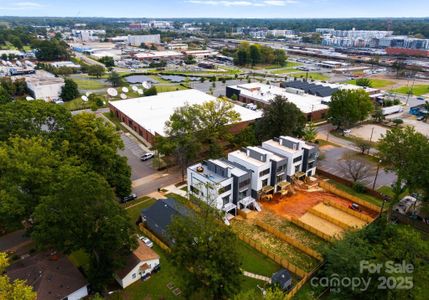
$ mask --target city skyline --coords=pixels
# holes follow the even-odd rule
[[[267,18],[355,18],[400,17],[428,17],[429,2],[420,0],[402,1],[397,0],[389,1],[385,0],[377,1],[363,0],[359,1],[323,0],[224,0],[220,1],[212,0],[172,0],[164,1],[146,0],[137,2],[132,0],[113,1],[109,0],[105,1],[96,0],[90,1],[77,0],[73,1],[65,1],[59,5],[56,1],[51,0],[21,1],[8,1],[0,0],[0,16],[33,16],[48,17],[52,16],[65,17],[113,17],[136,18]]]

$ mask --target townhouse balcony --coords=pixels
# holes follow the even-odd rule
[[[247,208],[247,207],[255,202],[255,198],[254,200],[253,198],[249,196],[239,201],[238,200],[238,204],[242,205],[244,207],[242,208]]]
[[[223,211],[227,213],[231,211],[231,210],[235,210],[237,206],[235,204],[231,203],[226,203],[222,208]]]

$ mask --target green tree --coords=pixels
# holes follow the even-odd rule
[[[78,85],[71,79],[65,79],[65,83],[62,89],[60,96],[63,100],[64,101],[69,101],[79,97],[80,94],[78,89]]]
[[[144,96],[150,96],[157,95],[157,91],[156,86],[151,86],[150,88],[144,91]]]
[[[256,122],[256,132],[259,140],[264,140],[283,135],[302,136],[306,119],[304,115],[295,104],[288,102],[286,98],[277,95],[269,104],[263,108],[263,115],[261,119]]]
[[[107,80],[113,87],[117,87],[121,85],[122,84],[122,80],[121,76],[117,73],[118,72],[112,71],[109,76]]]
[[[32,48],[36,50],[36,56],[38,60],[43,61],[66,60],[70,59],[70,54],[68,49],[68,45],[63,41],[60,41],[56,39],[49,40],[33,40],[32,44]]]
[[[371,147],[371,143],[370,142],[366,140],[361,138],[357,138],[355,141],[355,145],[361,150],[361,154],[363,154],[368,151]]]
[[[287,57],[285,51],[281,49],[275,49],[274,52],[274,56],[275,56],[274,60],[274,64],[280,65],[281,66],[285,66],[287,62]]]
[[[31,286],[28,286],[24,280],[17,280],[11,281],[7,275],[1,275],[6,269],[9,265],[9,260],[6,253],[0,252],[0,299],[5,300],[36,300],[36,294],[33,290]]]
[[[84,165],[86,165],[106,179],[119,197],[127,196],[131,191],[131,183],[130,178],[131,174],[131,170],[127,163],[127,159],[116,152],[124,147],[123,143],[120,137],[116,132],[114,127],[92,114],[86,113],[82,113],[74,116],[65,133],[64,140],[66,140],[68,145],[66,154]]]
[[[11,96],[4,87],[0,86],[0,104],[5,104],[10,102],[14,99]]]
[[[357,123],[357,122],[365,120],[368,116],[374,109],[373,104],[369,96],[365,91],[361,90],[337,90],[332,96],[329,105],[328,117],[330,121],[333,125],[337,126],[337,129],[343,128],[347,128],[351,127]]]
[[[51,183],[53,192],[44,198],[40,205],[36,209],[34,215],[34,225],[32,236],[39,246],[52,247],[67,254],[77,250],[83,250],[89,255],[90,261],[89,265],[88,278],[95,290],[101,291],[106,283],[111,280],[113,272],[124,265],[126,258],[137,245],[134,233],[134,229],[125,210],[117,202],[110,187],[103,177],[82,167],[63,167],[58,170],[58,181]]]
[[[377,123],[381,123],[385,118],[384,113],[383,115],[382,108],[378,105],[376,106],[375,107],[374,112],[372,116],[375,122]]]
[[[317,136],[317,131],[316,127],[313,122],[309,122],[311,123],[308,123],[306,127],[305,127],[303,131],[303,135],[302,135],[305,141],[312,142],[314,142]]]
[[[95,76],[97,78],[101,78],[105,73],[105,68],[103,66],[96,64],[92,65],[87,68],[88,75],[93,76]]]
[[[261,59],[261,50],[259,46],[254,44],[249,46],[249,57],[250,63],[253,67],[254,66],[260,63]]]
[[[360,78],[356,80],[356,85],[364,87],[372,87],[372,81],[370,79],[366,78]]]
[[[400,184],[405,183],[410,191],[414,191],[418,190],[422,191],[426,199],[429,197],[429,141],[423,134],[416,132],[414,128],[408,126],[404,128],[398,127],[388,131],[378,143],[379,156],[385,165],[387,169],[396,173]]]
[[[243,147],[257,145],[259,142],[256,136],[255,127],[254,125],[249,125],[238,133],[239,134],[235,134],[232,141],[235,146],[238,147]]]
[[[105,56],[101,58],[100,57],[99,62],[103,63],[106,67],[107,68],[111,68],[115,66],[115,62],[113,58],[114,57],[107,56]]]
[[[361,230],[348,232],[343,239],[336,241],[333,246],[326,251],[325,256],[326,263],[319,278],[323,276],[330,278],[354,278],[358,276],[369,281],[368,288],[364,289],[362,284],[359,288],[348,286],[340,286],[335,296],[339,299],[424,299],[429,272],[427,265],[429,249],[427,240],[422,239],[421,235],[410,227],[405,227],[389,224],[382,218]],[[385,266],[386,261],[392,261],[396,263],[404,261],[408,264],[413,264],[414,270],[412,274],[402,272],[394,274],[386,272],[386,268],[382,267],[379,272],[371,273],[366,270],[360,271],[360,264],[364,261]],[[412,289],[379,289],[381,276],[390,277],[405,277],[412,276],[413,285]]]
[[[188,296],[201,291],[205,294],[205,299],[226,299],[236,294],[240,291],[240,287],[241,263],[239,254],[237,250],[237,238],[230,228],[218,224],[219,220],[215,217],[214,213],[210,212],[210,208],[200,207],[206,210],[200,215],[194,215],[187,217],[179,217],[174,219],[168,230],[168,234],[175,242],[172,247],[171,256],[172,262],[180,269],[189,271],[184,273],[183,277],[185,284],[185,292]]]

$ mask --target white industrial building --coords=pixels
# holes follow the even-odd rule
[[[129,45],[138,47],[142,45],[143,44],[159,44],[161,43],[161,39],[160,34],[154,34],[152,35],[128,35],[127,40]]]
[[[165,136],[165,124],[176,109],[187,105],[202,104],[206,102],[216,100],[216,98],[203,92],[193,89],[185,90],[161,93],[157,95],[153,96],[137,98],[126,100],[109,102],[110,110],[122,121],[132,128],[150,143],[153,143],[155,135]],[[231,129],[245,125],[245,123],[252,122],[262,116],[262,111],[253,111],[238,105],[234,105],[234,109],[240,116],[241,120],[236,124],[231,125]]]
[[[62,89],[64,85],[64,79],[57,77],[26,77],[27,87],[31,95],[35,99],[42,99],[46,101],[53,101],[59,99]]]

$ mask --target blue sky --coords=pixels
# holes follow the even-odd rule
[[[362,17],[424,17],[429,16],[429,0],[423,0],[70,0],[0,0],[0,15],[17,16],[75,16],[85,17],[89,16],[104,17],[129,17],[133,18],[142,17],[154,18],[177,17],[223,17],[228,18],[232,17],[241,18],[291,18]]]

